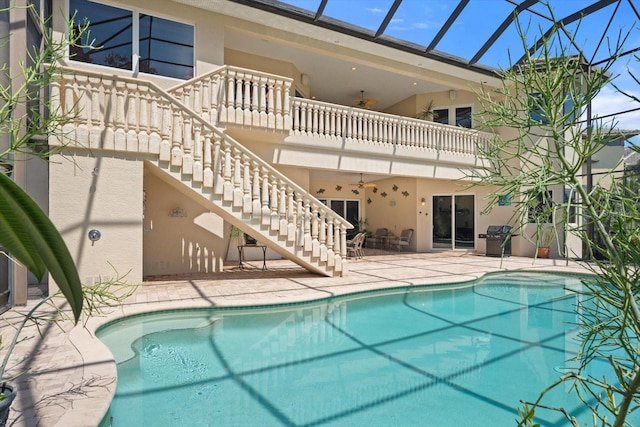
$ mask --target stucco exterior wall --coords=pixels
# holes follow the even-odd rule
[[[146,166],[144,176],[144,192],[146,200],[144,204],[143,252],[144,252],[143,273],[145,277],[172,274],[221,272],[223,268],[226,245],[224,230],[224,220],[211,212],[205,205],[204,198],[196,195],[190,197],[190,190],[186,186],[180,191],[152,173],[154,166]]]
[[[85,153],[66,154],[53,156],[49,165],[50,183],[50,218],[59,230],[76,262],[81,281],[86,284],[92,284],[98,281],[125,275],[128,282],[139,283],[142,279],[142,255],[143,162],[138,158],[126,158],[98,157]],[[88,232],[93,229],[100,231],[101,235],[99,241],[91,242],[88,237]],[[50,283],[50,293],[53,287]]]

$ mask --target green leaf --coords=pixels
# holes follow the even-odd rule
[[[48,270],[70,305],[77,323],[80,316],[83,302],[82,287],[76,267],[67,247],[58,231],[48,217],[29,195],[5,174],[0,173],[0,245],[4,246],[11,255],[33,273],[40,280]]]

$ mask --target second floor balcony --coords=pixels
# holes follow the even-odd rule
[[[291,96],[293,79],[233,66],[223,66],[211,72],[183,83],[169,91],[190,108],[207,118],[211,123],[232,133],[242,131],[263,132],[273,136],[264,138],[272,142],[281,143],[300,152],[336,151],[349,152],[386,159],[401,158],[410,158],[416,161],[445,164],[455,167],[472,167],[479,164],[478,148],[492,139],[492,134],[472,129],[441,124],[434,122]]]

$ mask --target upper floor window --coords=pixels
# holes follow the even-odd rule
[[[70,0],[70,10],[76,26],[80,26],[85,20],[89,22],[89,30],[81,41],[84,46],[93,42],[93,50],[76,46],[71,48],[70,55],[73,60],[123,69],[183,79],[188,79],[194,76],[194,27],[190,25],[150,15],[84,0]]]
[[[529,95],[529,115],[531,119],[542,124],[549,124],[549,120],[544,111],[543,105],[544,99],[540,93],[533,93]]]
[[[449,109],[447,108],[445,109],[435,109],[433,112],[433,121],[437,123],[444,124],[449,124]]]
[[[437,123],[446,124],[453,124],[457,126],[468,128],[472,128],[472,107],[467,106],[465,107],[445,108],[433,110],[433,121]]]

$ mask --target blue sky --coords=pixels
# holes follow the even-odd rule
[[[566,28],[575,36],[575,43],[589,57],[600,60],[609,56],[609,46],[615,42],[619,34],[627,35],[623,50],[640,47],[640,25],[632,8],[626,0],[611,5]],[[471,0],[447,34],[437,45],[435,49],[470,60],[513,9],[514,5],[504,0]],[[384,34],[427,47],[458,4],[460,0],[403,0]],[[376,31],[394,0],[328,0],[324,15]],[[549,27],[549,18],[552,14],[557,19],[573,14],[596,0],[550,0],[551,10],[542,1],[534,6],[535,13],[520,14],[520,22],[527,27],[527,41],[530,42]],[[500,68],[508,67],[511,61],[519,59],[523,52],[522,41],[513,23],[480,60],[479,63]],[[594,113],[600,115],[609,114],[636,108],[639,104],[617,92],[613,87],[609,86],[602,91],[593,104]],[[617,60],[611,71],[620,87],[640,98],[640,85],[629,76],[629,70],[640,79],[640,60],[630,55]],[[640,111],[616,116],[617,127],[624,129],[640,129]],[[316,12],[321,0],[281,0],[285,3]],[[605,31],[609,36],[600,44],[601,36]],[[563,38],[562,43],[568,43],[568,38]]]

